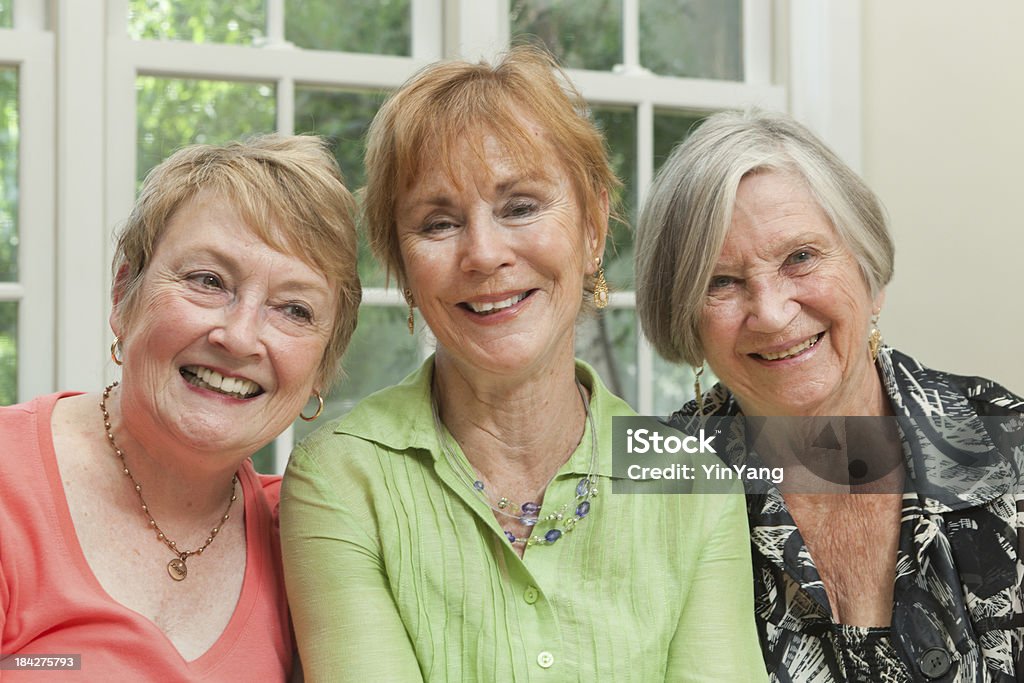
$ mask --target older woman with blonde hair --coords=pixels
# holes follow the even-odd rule
[[[1024,401],[992,381],[931,370],[907,355],[882,345],[878,321],[893,269],[894,251],[883,208],[865,183],[805,127],[781,114],[751,111],[714,114],[672,153],[655,180],[640,218],[637,241],[637,307],[645,333],[665,359],[711,369],[721,381],[673,416],[677,424],[688,424],[690,416],[761,417],[759,432],[726,457],[748,458],[781,449],[763,436],[783,424],[797,425],[784,442],[802,464],[840,460],[845,477],[808,489],[806,475],[795,483],[748,494],[747,512],[753,549],[755,609],[764,659],[774,681],[1014,681],[1024,674],[1024,610],[1021,598],[1021,468],[1024,463]],[[805,428],[814,419],[849,427],[837,433]],[[835,422],[831,416],[874,418]]]
[[[587,109],[546,53],[518,47],[493,66],[456,61],[431,64],[397,91],[379,112],[369,131],[365,209],[372,245],[406,292],[411,332],[417,309],[437,339],[436,353],[402,384],[380,391],[296,448],[286,473],[281,512],[288,588],[304,670],[314,680],[463,681],[591,680],[756,681],[764,676],[751,617],[749,559],[741,496],[611,495],[611,417],[633,415],[624,402],[609,393],[590,366],[574,359],[575,325],[583,307],[607,303],[602,265],[611,199],[617,187],[600,134],[585,114]]]
[[[335,162],[319,138],[270,135],[222,146],[198,145],[180,150],[149,173],[132,213],[119,235],[114,261],[111,356],[122,377],[100,393],[57,393],[0,411],[0,649],[4,681],[37,675],[22,664],[35,661],[68,668],[88,680],[213,681],[286,680],[291,675],[294,649],[283,582],[277,527],[280,476],[257,475],[249,458],[290,425],[306,406],[307,420],[317,416],[354,327],[360,298],[352,201]]]

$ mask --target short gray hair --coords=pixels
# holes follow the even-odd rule
[[[705,356],[699,334],[700,318],[713,270],[730,227],[738,187],[744,176],[761,171],[776,171],[800,176],[858,263],[873,297],[893,278],[894,247],[882,204],[861,178],[808,129],[787,115],[753,109],[746,111],[726,111],[708,117],[687,140],[675,148],[654,179],[639,219],[636,240],[637,311],[645,335],[665,360],[699,365]]]

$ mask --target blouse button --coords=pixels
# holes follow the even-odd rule
[[[539,594],[538,589],[532,586],[530,586],[525,589],[524,594],[524,599],[526,603],[531,605],[537,602]]]
[[[945,649],[937,647],[933,647],[923,652],[918,661],[920,671],[926,677],[933,680],[943,676],[951,669],[951,658]]]
[[[543,668],[546,669],[550,668],[554,663],[554,658],[553,654],[547,651],[543,651],[538,654],[537,661],[538,665]]]

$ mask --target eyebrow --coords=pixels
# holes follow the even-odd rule
[[[224,264],[231,270],[237,272],[242,269],[239,262],[232,254],[214,247],[201,247],[190,253],[197,259],[207,258],[218,261]],[[317,292],[324,288],[312,280],[291,278],[282,282],[277,283],[276,289],[280,289],[304,292]],[[307,263],[295,255],[287,254],[267,245],[274,251],[289,258],[296,259],[315,272],[319,272],[317,268]],[[328,283],[329,279],[325,273],[319,273]]]

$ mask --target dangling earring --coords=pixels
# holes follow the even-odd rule
[[[112,360],[117,366],[121,366],[123,363],[122,359],[118,358],[117,354],[119,351],[123,351],[120,337],[115,336],[115,337],[110,347],[110,356]]]
[[[609,299],[609,290],[602,264],[602,260],[599,256],[594,258],[597,265],[597,270],[593,293],[593,297],[595,305],[598,309],[603,309],[608,305]]]
[[[410,336],[415,334],[414,299],[411,290],[407,288],[403,293],[408,306],[407,326]]]
[[[312,416],[308,417],[304,414],[300,413],[299,417],[303,420],[307,422],[311,422],[317,419],[320,415],[324,407],[324,402],[322,397],[318,390],[314,392],[316,398],[318,402],[318,406],[315,412]]]
[[[697,411],[697,416],[703,416],[704,412],[704,405],[703,394],[700,381],[700,377],[704,371],[704,365],[702,360],[700,367],[695,369],[694,376],[694,388]]]
[[[872,362],[876,362],[882,343],[882,334],[878,328],[879,314],[874,314],[872,318],[872,331],[869,333],[868,344],[869,351]]]

